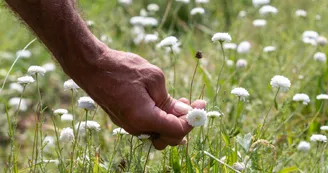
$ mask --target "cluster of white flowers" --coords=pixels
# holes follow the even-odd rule
[[[244,41],[240,43],[237,48],[237,52],[241,54],[245,54],[249,52],[251,47],[251,46],[250,42],[246,41]]]
[[[26,85],[34,82],[35,81],[33,77],[29,76],[25,76],[17,78],[17,83],[20,84]]]
[[[326,94],[320,94],[316,96],[316,99],[319,100],[328,100],[328,95]]]
[[[64,109],[57,109],[53,111],[54,115],[61,115],[69,113],[68,112],[68,110]]]
[[[293,101],[302,101],[304,105],[307,105],[310,101],[310,99],[308,95],[303,93],[298,93],[293,96]]]
[[[222,33],[218,32],[220,33],[215,33],[212,38],[212,41],[215,42],[219,41],[220,42],[230,42],[232,40],[231,36],[227,33]]]
[[[298,144],[297,149],[300,151],[309,151],[311,147],[310,143],[305,141],[302,141]]]
[[[231,92],[231,94],[233,94],[237,96],[243,101],[244,101],[247,99],[245,98],[249,96],[249,92],[244,88],[238,87],[236,88],[234,88]]]
[[[132,0],[118,0],[119,3],[123,5],[128,5],[132,4]]]
[[[256,27],[264,27],[267,23],[267,21],[263,19],[257,19],[253,21],[253,25]]]
[[[156,34],[146,34],[144,37],[144,41],[145,43],[149,43],[156,42],[158,39],[158,35]]]
[[[326,62],[326,54],[321,52],[317,52],[316,54],[315,52],[313,59],[314,57],[314,60],[321,62]]]
[[[295,15],[298,17],[306,17],[307,16],[307,12],[306,11],[302,9],[298,9],[297,11],[296,9]]]
[[[81,135],[85,135],[87,130],[92,130],[97,131],[97,132],[101,130],[100,125],[101,124],[99,124],[95,121],[87,120],[89,121],[83,121],[75,124],[75,126],[74,126],[77,131],[79,128],[79,132]]]
[[[321,125],[320,130],[324,131],[328,131],[328,126],[322,126]]]
[[[313,134],[310,138],[311,141],[316,142],[327,142],[327,137],[325,135],[317,134]]]
[[[290,80],[287,78],[283,76],[277,75],[275,76],[271,79],[270,85],[275,88],[280,88],[280,90],[285,91],[289,90],[289,89],[291,85]]]
[[[190,12],[190,15],[203,14],[205,13],[205,9],[201,7],[197,7],[193,8]]]
[[[309,44],[316,46],[317,44],[317,40],[319,36],[319,35],[316,31],[308,30],[309,31],[304,31],[302,35],[302,40],[304,43]]]
[[[130,133],[126,132],[123,128],[117,128],[113,130],[113,136],[118,135],[125,135]]]
[[[173,36],[170,36],[165,38],[159,43],[159,47],[171,47],[177,44],[178,44],[178,40],[177,38]]]
[[[262,6],[259,10],[259,12],[261,15],[274,14],[278,13],[278,9],[277,8],[270,5],[266,5]]]
[[[200,109],[196,108],[188,112],[187,117],[186,116],[188,124],[194,127],[196,127],[204,125],[207,119],[207,115],[205,110],[204,109]]]
[[[64,90],[70,90],[77,91],[77,89],[81,88],[71,79],[70,79],[64,82]]]
[[[270,3],[270,0],[252,0],[253,5],[256,7],[268,4]]]
[[[62,129],[61,133],[60,134],[60,138],[59,136],[60,141],[68,143],[74,141],[74,136],[73,129],[72,129],[69,127]]]
[[[35,74],[44,75],[46,73],[46,69],[42,68],[44,67],[38,66],[30,66],[28,69],[28,74],[31,75],[37,75]]]
[[[130,23],[133,25],[148,26],[156,26],[158,25],[158,21],[157,19],[153,17],[139,16],[135,16],[130,19]]]
[[[245,68],[247,65],[247,60],[243,59],[239,59],[238,61],[237,59],[236,66],[238,68]]]
[[[89,97],[85,96],[84,97],[80,97],[78,100],[78,106],[81,108],[89,110],[94,110],[96,108],[94,100]]]
[[[276,49],[276,47],[272,46],[266,46],[265,48],[264,46],[263,52],[274,52]]]
[[[69,122],[73,121],[73,115],[71,114],[66,113],[61,116],[61,121],[69,121]]]

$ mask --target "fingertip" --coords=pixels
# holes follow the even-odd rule
[[[164,140],[158,139],[154,139],[156,140],[152,140],[152,143],[155,149],[157,150],[161,150],[165,149],[168,145]]]
[[[184,97],[183,97],[178,100],[186,104],[190,105],[190,101],[186,98]]]
[[[204,100],[197,100],[195,101],[191,104],[191,106],[192,108],[205,109],[207,102]]]

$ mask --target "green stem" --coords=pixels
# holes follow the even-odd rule
[[[150,152],[152,145],[153,144],[150,144],[147,154],[147,155],[144,166],[143,173],[147,172],[146,171],[146,168],[149,157]]]
[[[221,40],[220,45],[221,49],[223,53],[223,58],[224,60],[221,67],[219,74],[217,78],[217,81],[215,91],[215,97],[213,99],[213,104],[212,108],[213,110],[215,106],[217,101],[217,98],[219,90],[219,83],[221,75],[226,63],[225,54],[223,47],[223,43]]]

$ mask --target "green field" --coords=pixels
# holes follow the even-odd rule
[[[200,98],[207,101],[206,112],[215,111],[222,113],[220,117],[209,117],[205,125],[194,128],[188,136],[188,154],[186,154],[186,144],[159,151],[153,148],[150,140],[143,139],[127,134],[113,134],[113,130],[117,127],[99,106],[93,111],[87,111],[77,106],[78,99],[87,94],[82,90],[72,92],[63,88],[64,82],[70,79],[41,42],[34,35],[24,23],[11,12],[2,0],[0,4],[0,83],[3,88],[0,93],[0,172],[162,172],[186,172],[190,173],[215,172],[274,172],[287,173],[291,172],[318,173],[328,172],[328,160],[327,141],[323,137],[328,135],[328,95],[321,99],[316,97],[320,94],[328,94],[328,66],[326,58],[328,30],[328,0],[272,0],[269,4],[279,11],[275,14],[260,14],[261,5],[255,7],[251,0],[212,0],[208,3],[197,3],[193,0],[189,3],[178,2],[174,0],[163,1],[155,0],[135,0],[129,5],[120,4],[117,0],[81,0],[77,2],[81,15],[89,25],[91,31],[112,49],[135,53],[162,69],[165,75],[168,92],[176,98],[185,97],[189,99],[191,82],[196,65],[199,61],[193,83],[192,101]],[[85,136],[68,143],[58,139],[63,128],[70,127],[80,121],[84,121],[86,112],[89,120],[94,120],[100,124],[100,130],[89,130]],[[44,76],[38,76],[37,81],[24,87],[16,85],[17,79],[26,75],[29,67],[35,65],[44,67],[46,63],[50,67],[54,64],[55,68],[46,72]],[[158,24],[151,26],[131,25],[131,18],[140,14],[157,19]],[[274,87],[269,83],[276,74],[290,79],[291,85],[285,92],[281,86]],[[235,45],[212,41],[212,36],[219,32],[229,33]],[[54,115],[53,111],[60,108],[67,109],[75,118],[74,122],[62,121],[60,115]],[[175,36],[181,44],[166,48],[158,47],[159,42],[169,36]],[[230,92],[237,87],[245,88],[249,94],[245,99]],[[156,34],[159,40],[152,42],[145,41],[145,34]],[[191,10],[198,6],[205,10],[204,14],[190,15]],[[26,56],[21,56],[13,66],[18,52],[31,42],[25,52]],[[253,26],[256,19],[265,19],[265,26]],[[153,3],[158,4],[159,10],[154,12],[146,8]],[[200,50],[204,57],[199,60],[194,55]],[[323,139],[315,139],[314,134],[321,134]],[[297,98],[299,92],[308,95],[310,100],[302,95]],[[250,42],[250,48],[240,43]],[[34,144],[37,133],[39,145]],[[42,121],[36,122],[36,116],[40,116]],[[305,16],[301,10],[307,11]]]

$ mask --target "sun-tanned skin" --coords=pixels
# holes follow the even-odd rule
[[[152,141],[156,149],[163,149],[168,145],[176,145],[180,143],[184,136],[193,129],[186,121],[186,114],[191,107],[198,108],[204,108],[206,103],[200,100],[196,101],[189,106],[189,101],[184,98],[177,100],[168,95],[165,85],[165,78],[163,72],[157,67],[151,64],[146,60],[135,54],[114,50],[109,48],[95,37],[89,30],[87,26],[78,13],[74,1],[68,0],[5,0],[10,8],[28,25],[54,56],[61,66],[65,73],[69,76],[92,98],[107,112],[113,122],[117,125],[122,127],[132,135],[138,135],[146,133],[156,133],[160,136]]]

